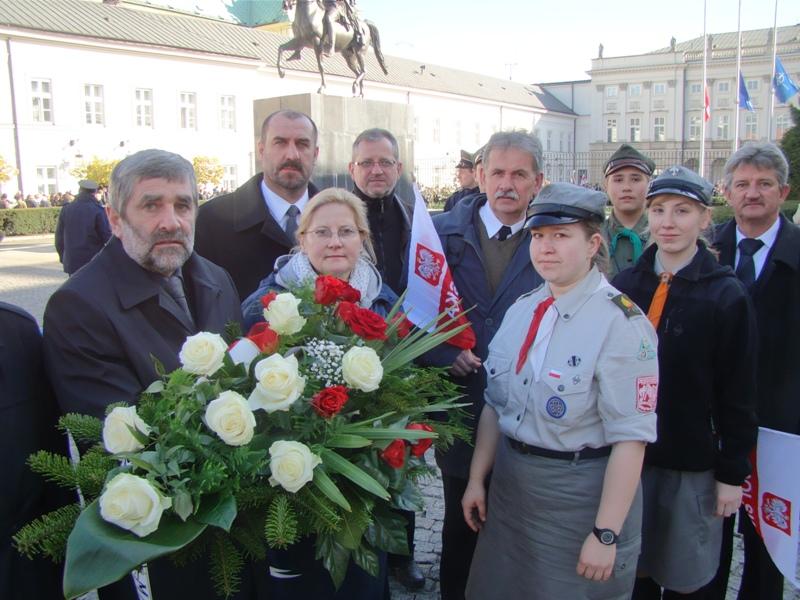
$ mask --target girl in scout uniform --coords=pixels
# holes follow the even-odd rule
[[[548,185],[534,200],[526,226],[532,230],[531,260],[546,283],[512,304],[491,344],[485,366],[487,374],[486,404],[481,414],[469,482],[462,503],[467,524],[480,533],[467,587],[467,599],[629,599],[632,590],[640,542],[641,496],[638,483],[646,443],[655,440],[656,426],[655,406],[658,382],[655,331],[638,307],[609,284],[596,265],[603,245],[601,231],[606,195],[566,183]],[[492,472],[490,499],[486,500],[485,479]]]
[[[642,547],[634,599],[654,599],[667,598],[705,598],[702,587],[714,577],[719,563],[723,516],[731,516],[741,504],[742,483],[750,470],[748,455],[755,443],[757,431],[755,415],[755,320],[747,292],[729,267],[720,266],[699,237],[709,224],[712,185],[685,167],[670,167],[651,183],[647,196],[651,245],[634,267],[615,277],[614,284],[647,311],[659,338],[658,440],[647,448],[642,479],[644,497]]]

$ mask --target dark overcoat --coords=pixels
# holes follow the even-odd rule
[[[111,231],[105,211],[103,207],[90,192],[81,192],[76,197],[74,201],[63,206],[59,214],[55,235],[55,246],[64,271],[70,275],[87,263],[101,250],[111,236]]]

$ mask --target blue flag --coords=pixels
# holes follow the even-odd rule
[[[739,107],[745,109],[749,111],[754,111],[754,109],[750,99],[749,93],[746,87],[741,71],[739,74],[739,80],[738,103]]]
[[[787,103],[789,99],[800,91],[797,85],[790,77],[783,66],[780,58],[776,56],[775,67],[775,72],[773,86],[776,96],[781,103]]]

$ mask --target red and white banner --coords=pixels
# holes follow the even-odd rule
[[[706,84],[704,87],[704,110],[703,117],[706,122],[710,120],[710,104],[708,87]]]
[[[753,472],[743,484],[743,504],[756,530],[762,538],[773,561],[786,579],[792,582],[794,586],[800,588],[797,576],[799,531],[800,503],[800,436],[761,427],[759,431],[757,446],[752,455]]]
[[[468,321],[461,307],[461,302],[450,272],[439,238],[418,187],[414,183],[415,206],[414,210],[408,261],[409,269],[407,291],[404,303],[408,319],[420,328],[433,320],[442,312],[448,313],[442,320],[457,317],[450,328],[460,325]],[[476,341],[474,332],[470,326],[448,340],[448,343],[462,349],[474,348]]]

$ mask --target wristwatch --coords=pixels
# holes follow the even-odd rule
[[[609,529],[602,529],[595,526],[593,529],[594,534],[600,542],[601,544],[609,546],[616,544],[618,540],[618,536],[613,530]]]

